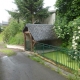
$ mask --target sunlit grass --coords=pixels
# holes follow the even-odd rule
[[[3,42],[3,35],[4,34],[0,33],[0,45],[1,49],[0,47],[0,53],[8,56],[11,56],[16,54],[13,50],[9,49],[8,50]]]
[[[44,64],[44,61],[40,58],[39,57],[34,55],[35,56],[29,56],[32,60],[36,61],[42,64]]]
[[[58,63],[68,67],[72,69],[77,70],[79,69],[79,62],[75,60],[73,60],[69,57],[71,56],[69,56],[65,53],[57,52],[52,52],[48,53],[45,53],[44,56]]]
[[[3,42],[3,36],[1,32],[0,35],[0,42]]]
[[[8,49],[0,49],[0,52],[5,55],[10,56],[17,54],[12,50]]]

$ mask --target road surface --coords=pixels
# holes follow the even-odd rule
[[[69,80],[67,79],[63,76],[54,71],[51,70],[43,65],[40,64],[32,60],[26,56],[21,52],[18,52],[18,54],[14,56],[10,57],[5,56],[1,58],[0,59],[0,80]]]

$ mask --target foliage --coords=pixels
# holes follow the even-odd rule
[[[24,37],[22,32],[21,32],[19,33],[18,33],[13,37],[11,39],[8,43],[10,44],[14,44],[23,45],[24,43]]]
[[[24,23],[23,22],[17,23],[16,20],[12,19],[9,24],[6,28],[3,33],[4,37],[3,35],[3,41],[7,43],[8,43],[14,38],[16,38],[16,34],[22,32],[24,25]],[[21,37],[20,35],[19,37]],[[18,37],[17,36],[17,38],[18,38]]]
[[[80,10],[79,3],[80,5],[80,0],[57,0],[56,3],[56,5],[55,6],[59,9],[57,11],[59,15],[59,16],[63,17],[66,16],[67,18],[68,23],[70,21],[71,21],[76,18],[80,15]]]
[[[56,18],[55,27],[54,27],[56,31],[56,33],[58,36],[59,37],[65,38],[66,32],[67,34],[68,36],[68,32],[69,32],[67,28],[68,28],[66,24],[67,23],[66,18],[67,17],[60,18],[60,16],[57,16]]]
[[[0,34],[1,32],[1,25],[0,27]]]
[[[76,58],[74,59],[80,59],[80,58],[77,58],[77,54],[79,54],[80,48],[80,17],[77,18],[72,21],[68,23],[70,24],[68,26],[72,28],[73,33],[72,38],[72,48],[74,51],[74,55],[72,55]]]
[[[7,10],[8,13],[15,19],[17,19],[18,24],[20,21],[21,16],[22,17],[20,13],[17,11],[11,11]]]
[[[38,20],[40,21],[45,18],[49,16],[48,8],[50,7],[43,8],[43,0],[15,0],[15,4],[17,5],[18,9],[18,10],[20,13],[28,22],[33,23]]]
[[[79,45],[80,41],[80,17],[77,18],[72,21],[70,21],[68,26],[71,28],[72,28],[73,36],[72,34],[73,38],[72,36],[73,40],[75,38],[76,39],[75,42],[77,42]],[[74,42],[73,41],[73,43],[74,43]]]
[[[56,17],[55,26],[54,28],[56,33],[58,36],[58,38],[62,38],[62,40],[65,46],[62,47],[64,47],[68,46],[70,43],[71,39],[71,35],[69,34],[72,34],[72,31],[70,27],[68,27],[67,23],[66,25],[67,21],[67,20],[65,16],[63,17],[61,17],[57,15]]]
[[[73,52],[70,53],[72,58],[79,59],[80,59],[78,56],[79,52],[78,52],[80,49],[80,16],[79,18],[80,14],[79,8],[80,9],[79,5],[80,1],[78,0],[73,0],[67,1],[69,0],[65,1],[67,0],[63,1],[65,0],[57,0],[56,5],[58,7],[56,20],[55,25],[55,30],[58,36],[59,37],[63,38],[63,39],[65,42],[66,43],[67,41],[68,46],[70,43],[72,50],[73,48]],[[61,3],[63,4],[60,4]],[[66,38],[66,41],[65,40]]]
[[[68,42],[67,43],[68,46],[70,41],[71,42],[72,39],[71,39],[73,35],[73,29],[72,31],[73,28],[69,26],[68,27],[69,22],[74,20],[75,19],[80,16],[80,10],[79,3],[80,5],[80,0],[57,0],[55,6],[57,7],[56,14],[56,19],[55,26],[56,32],[58,36],[58,37],[63,38],[64,42]]]
[[[0,34],[0,42],[1,44],[3,40],[3,36],[1,32]]]

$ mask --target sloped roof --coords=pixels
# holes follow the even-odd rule
[[[29,29],[28,30],[32,35],[35,41],[49,40],[52,40],[57,38],[57,37],[53,29],[53,26],[52,25],[44,24],[28,24],[25,26]]]

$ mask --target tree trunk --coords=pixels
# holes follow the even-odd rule
[[[32,24],[34,24],[34,15],[32,15],[31,20]]]
[[[17,21],[19,24],[20,21],[18,17]]]

